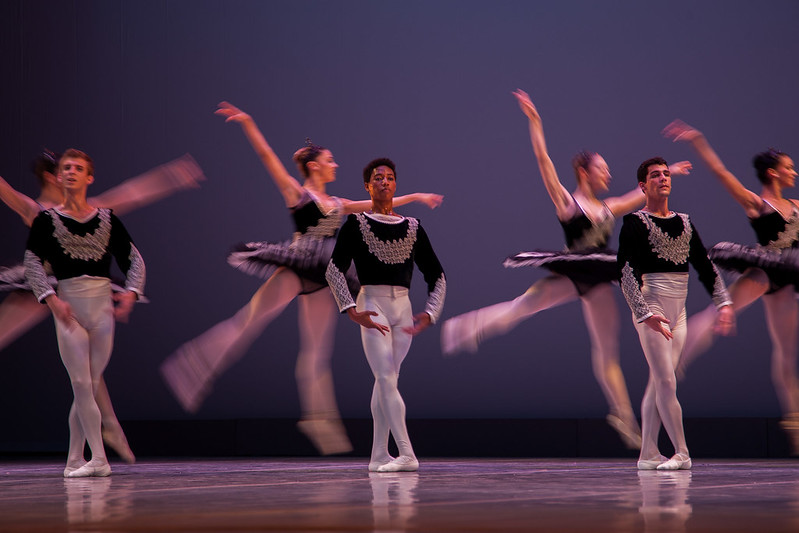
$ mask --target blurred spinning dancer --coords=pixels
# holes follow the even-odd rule
[[[92,206],[112,209],[116,215],[121,215],[159,200],[178,191],[198,187],[200,182],[205,179],[202,171],[191,156],[186,155],[138,176],[131,178],[101,194],[86,200]],[[48,308],[38,303],[25,279],[24,265],[8,268],[0,267],[0,290],[12,291],[0,304],[0,351],[44,319],[50,314]],[[41,211],[63,204],[65,197],[63,187],[57,176],[57,155],[45,149],[31,164],[41,192],[35,200],[17,191],[4,179],[0,177],[0,199],[21,217],[26,226],[30,226]],[[135,463],[135,457],[130,448],[127,439],[115,414],[105,382],[101,376],[96,393],[96,401],[102,415],[103,438],[126,462]]]
[[[644,196],[638,187],[624,195],[600,200],[596,195],[607,192],[611,176],[605,160],[597,153],[581,152],[572,159],[578,187],[571,195],[561,183],[547,151],[541,117],[526,92],[518,90],[513,93],[528,120],[532,144],[542,178],[566,237],[567,247],[566,252],[523,252],[505,260],[506,267],[534,266],[549,269],[552,273],[534,284],[523,294],[515,299],[466,313],[447,320],[442,327],[442,349],[446,355],[462,351],[475,352],[482,341],[508,332],[522,321],[541,311],[579,299],[591,340],[591,355],[594,374],[610,407],[607,421],[619,434],[626,446],[635,449],[640,448],[640,429],[635,417],[619,361],[619,319],[611,282],[617,281],[616,254],[606,249],[616,218],[641,206],[644,202]],[[688,173],[690,165],[687,161],[675,165],[675,172]]]
[[[293,157],[305,181],[302,185],[288,173],[250,116],[228,102],[221,102],[216,112],[230,122],[238,123],[275,183],[292,215],[296,228],[292,241],[283,243],[249,243],[229,256],[229,263],[240,270],[267,279],[247,304],[234,315],[182,346],[162,363],[162,375],[183,408],[190,412],[196,412],[211,390],[214,380],[241,357],[266,327],[296,297],[299,307],[300,349],[297,360],[296,373],[302,413],[298,426],[322,454],[346,453],[352,449],[341,421],[335,397],[330,360],[332,352],[336,313],[335,303],[325,280],[325,270],[335,243],[335,237],[345,215],[370,209],[371,201],[352,201],[327,195],[325,186],[335,180],[337,165],[330,150],[311,144],[298,150]],[[443,198],[433,194],[411,194],[397,200],[401,205],[415,200],[436,208]]]
[[[724,282],[709,258],[697,231],[686,214],[671,211],[667,205],[671,190],[671,177],[668,165],[662,158],[653,158],[642,162],[637,171],[638,182],[647,199],[643,209],[624,217],[619,239],[618,263],[621,273],[621,288],[631,310],[642,348],[650,370],[648,382],[642,402],[642,444],[638,464],[638,470],[687,470],[692,466],[683,428],[682,410],[676,395],[676,369],[685,343],[686,329],[685,300],[687,296],[689,262],[697,270],[700,280],[718,309],[717,326],[723,335],[733,331],[735,318]],[[670,460],[663,457],[658,450],[658,437],[662,421],[676,452]]]
[[[365,354],[375,379],[371,402],[373,421],[373,444],[368,470],[382,472],[417,471],[419,464],[411,444],[405,421],[405,405],[398,389],[400,367],[410,348],[412,338],[437,321],[441,314],[446,293],[446,278],[426,233],[417,219],[401,216],[393,211],[393,199],[396,188],[395,165],[390,159],[380,158],[368,163],[363,172],[364,185],[372,200],[372,207],[368,212],[349,216],[341,230],[327,270],[327,278],[340,310],[361,326],[361,336]],[[424,312],[413,315],[408,294],[415,262],[427,283],[428,296]],[[356,301],[352,298],[345,274],[354,262],[361,287]],[[393,436],[400,455],[395,458],[388,453],[389,435]]]
[[[730,286],[733,309],[737,315],[762,296],[769,333],[772,343],[771,369],[772,379],[783,413],[782,427],[788,434],[794,454],[799,454],[799,378],[797,374],[797,332],[799,316],[797,293],[799,280],[799,202],[783,197],[783,189],[794,186],[797,174],[793,160],[782,152],[771,150],[757,154],[752,161],[762,186],[760,196],[746,188],[725,166],[702,133],[681,121],[675,121],[664,129],[664,135],[676,141],[688,141],[734,199],[741,205],[755,232],[758,244],[749,246],[726,242],[717,244],[710,252],[710,256],[719,267],[740,275]],[[710,307],[690,317],[688,324],[688,336],[681,366],[683,370],[712,344],[714,335],[713,325],[717,311]]]
[[[59,160],[59,177],[64,189],[64,203],[40,213],[33,221],[24,260],[27,279],[38,301],[45,302],[54,316],[60,354],[71,381],[74,399],[69,415],[70,443],[64,477],[105,477],[112,473],[106,457],[101,432],[101,415],[95,396],[112,351],[115,320],[126,321],[144,287],[145,269],[142,258],[119,219],[107,208],[95,208],[88,203],[86,193],[90,184],[94,182],[94,171],[92,159],[81,151],[69,148]],[[112,296],[110,273],[112,258],[126,275],[125,290]],[[58,282],[57,291],[53,289],[44,265],[49,264]],[[87,441],[91,450],[92,459],[86,463],[82,454]]]

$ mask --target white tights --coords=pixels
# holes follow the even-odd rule
[[[729,287],[733,310],[738,315],[756,300],[762,297],[768,329],[772,344],[771,364],[772,380],[784,414],[799,414],[799,377],[797,377],[797,333],[799,314],[799,306],[793,286],[787,286],[771,294],[766,294],[769,288],[769,280],[762,270],[753,268],[748,270]],[[680,366],[682,372],[700,355],[711,347],[714,339],[714,326],[718,311],[712,305],[688,319],[688,333],[684,354]]]
[[[69,415],[70,438],[68,465],[73,466],[83,464],[83,448],[87,440],[92,453],[92,459],[105,462],[106,458],[101,435],[101,415],[95,397],[101,382],[102,374],[108,363],[111,355],[115,328],[110,284],[107,279],[81,277],[59,281],[58,296],[71,305],[74,318],[69,324],[55,320],[58,344],[62,360],[70,377],[74,399]]]
[[[374,322],[389,326],[390,331],[384,335],[375,329],[361,328],[361,335],[366,357],[375,378],[375,382],[371,401],[371,410],[373,418],[373,444],[370,462],[386,463],[391,460],[388,448],[389,434],[393,435],[400,456],[415,457],[408,434],[405,419],[405,405],[398,389],[398,379],[401,364],[408,352],[413,337],[402,329],[413,326],[412,311],[407,289],[402,287],[366,285],[362,287],[356,302],[358,311],[374,311],[378,315],[372,317]]]
[[[666,430],[677,454],[689,455],[684,433],[681,407],[677,398],[675,369],[685,342],[686,330],[686,314],[684,305],[687,294],[688,274],[644,274],[642,293],[652,312],[668,319],[673,338],[669,340],[642,322],[635,324],[644,353],[650,369],[649,379],[642,402],[642,443],[640,459],[647,460],[661,457],[657,444],[661,421]]]

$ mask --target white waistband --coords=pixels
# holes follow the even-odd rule
[[[407,296],[409,292],[408,288],[400,286],[386,285],[363,285],[360,290],[364,294],[369,296],[388,297],[398,297]]]

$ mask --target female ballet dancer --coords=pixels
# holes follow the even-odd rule
[[[745,187],[725,166],[702,133],[678,119],[664,128],[664,135],[672,140],[689,142],[726,189],[744,210],[755,232],[758,246],[747,246],[731,243],[718,243],[710,252],[710,256],[719,267],[741,274],[730,286],[733,309],[737,315],[762,296],[769,333],[772,342],[771,371],[772,379],[783,413],[782,427],[788,435],[794,454],[799,454],[799,377],[797,373],[797,333],[799,314],[797,291],[799,284],[799,201],[783,197],[783,189],[794,186],[797,174],[792,158],[781,152],[770,150],[757,154],[752,161],[762,187],[759,195]],[[710,307],[690,317],[688,324],[688,336],[681,366],[682,371],[712,344],[714,335],[713,325],[717,311]]]
[[[92,207],[87,200],[86,193],[95,176],[91,157],[80,151],[69,148],[59,160],[59,177],[64,189],[64,200],[62,204],[42,212],[33,221],[25,253],[26,277],[38,301],[45,302],[54,316],[60,354],[71,381],[74,397],[69,416],[70,438],[70,453],[64,472],[65,477],[104,477],[111,474],[101,436],[101,414],[95,399],[96,392],[112,352],[115,320],[126,321],[144,287],[145,269],[142,259],[121,222],[109,209]],[[125,291],[111,296],[110,269],[113,257],[126,276]],[[57,291],[53,289],[44,264],[48,262],[58,282]],[[86,463],[83,457],[83,448],[87,441],[93,458]]]
[[[202,171],[189,154],[183,156],[124,182],[102,193],[87,200],[91,206],[113,209],[116,215],[122,215],[184,189],[198,187],[200,182],[205,179]],[[0,290],[12,291],[0,304],[0,351],[44,319],[50,314],[48,308],[37,301],[25,279],[24,264],[12,267],[0,267]],[[35,200],[14,189],[7,181],[0,177],[0,200],[17,213],[28,228],[41,211],[61,205],[65,198],[63,188],[57,177],[57,155],[45,149],[33,162],[31,166],[39,187],[39,194]],[[102,415],[102,432],[104,441],[115,450],[122,459],[130,463],[135,462],[135,457],[114,411],[104,380],[101,376],[96,395],[96,400]],[[83,450],[72,450],[71,455],[83,454]]]
[[[551,270],[552,274],[538,281],[516,299],[469,312],[449,319],[442,325],[442,349],[446,355],[465,350],[475,352],[483,339],[504,334],[524,320],[543,310],[580,298],[591,341],[591,355],[594,374],[610,407],[607,421],[620,435],[626,446],[634,449],[640,447],[640,429],[633,411],[619,361],[619,320],[611,283],[618,279],[615,253],[605,251],[616,218],[641,206],[645,198],[640,189],[636,188],[624,195],[600,200],[597,195],[607,191],[611,177],[606,162],[598,153],[581,152],[572,160],[577,179],[577,188],[571,195],[561,183],[547,151],[541,118],[526,92],[518,90],[513,93],[528,119],[532,144],[545,186],[555,206],[556,214],[564,230],[568,252],[526,252],[507,259],[504,266],[540,266]],[[674,165],[674,172],[688,173],[690,165],[687,161]]]
[[[305,181],[302,185],[288,173],[250,116],[228,102],[221,102],[216,112],[230,122],[237,122],[280,191],[297,227],[292,240],[286,243],[250,243],[228,257],[234,267],[267,279],[248,303],[234,315],[182,346],[162,363],[162,375],[183,408],[195,413],[210,392],[214,380],[243,355],[259,334],[296,297],[299,307],[300,349],[297,360],[296,373],[302,416],[297,426],[313,443],[322,454],[345,453],[352,449],[341,422],[335,398],[330,364],[336,316],[336,306],[325,279],[325,272],[338,230],[346,215],[369,210],[372,201],[352,201],[327,195],[325,186],[335,180],[337,165],[330,150],[314,145],[303,146],[293,157]],[[442,203],[439,195],[416,193],[397,199],[399,205],[418,200],[432,208]]]

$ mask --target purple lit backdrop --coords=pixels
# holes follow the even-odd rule
[[[160,381],[157,366],[172,350],[241,307],[261,283],[226,266],[225,254],[234,241],[285,239],[293,230],[282,199],[238,128],[213,115],[216,103],[227,99],[251,113],[286,165],[307,136],[332,149],[341,167],[329,193],[349,198],[365,198],[359,171],[370,158],[386,155],[398,162],[399,192],[434,191],[446,195],[444,206],[434,212],[414,205],[401,211],[421,218],[447,271],[449,286],[445,317],[517,296],[545,273],[533,269],[504,270],[504,256],[523,249],[563,247],[563,237],[534,162],[525,120],[509,92],[518,87],[529,91],[542,114],[550,152],[563,182],[572,189],[571,155],[584,147],[604,154],[614,176],[611,195],[631,190],[638,162],[658,153],[671,161],[692,158],[689,148],[661,138],[660,129],[678,116],[704,130],[729,167],[747,186],[757,189],[750,156],[771,145],[797,155],[797,74],[799,4],[788,1],[677,1],[657,5],[632,1],[432,1],[373,2],[219,1],[16,1],[0,3],[2,106],[0,110],[0,174],[25,193],[36,194],[28,163],[43,145],[58,151],[73,145],[93,155],[98,170],[94,193],[189,151],[209,177],[201,189],[183,193],[123,218],[147,262],[150,304],[137,307],[131,323],[118,328],[116,348],[106,376],[120,419],[170,419],[186,417]],[[506,336],[487,342],[477,355],[442,358],[437,328],[417,338],[403,367],[402,387],[411,417],[602,417],[607,407],[591,372],[588,340],[579,304],[573,303],[534,317]],[[769,378],[770,344],[759,302],[743,315],[737,338],[720,340],[695,366],[679,390],[686,416],[778,416],[779,409]],[[296,417],[299,412],[293,368],[297,350],[296,303],[265,331],[244,359],[225,374],[197,418]],[[0,384],[3,427],[15,434],[32,425],[53,424],[64,430],[71,391],[57,352],[51,318],[3,351]],[[675,180],[672,208],[690,213],[707,245],[722,240],[753,241],[753,233],[741,211],[698,160],[693,175]],[[367,417],[372,382],[354,323],[340,319],[334,361],[337,394],[344,417]],[[638,406],[648,372],[621,295],[622,362],[634,404]],[[20,260],[27,232],[13,212],[0,208],[0,265]],[[706,306],[709,298],[694,278],[689,299],[690,312]],[[423,282],[417,272],[414,293],[416,307],[423,302]]]

